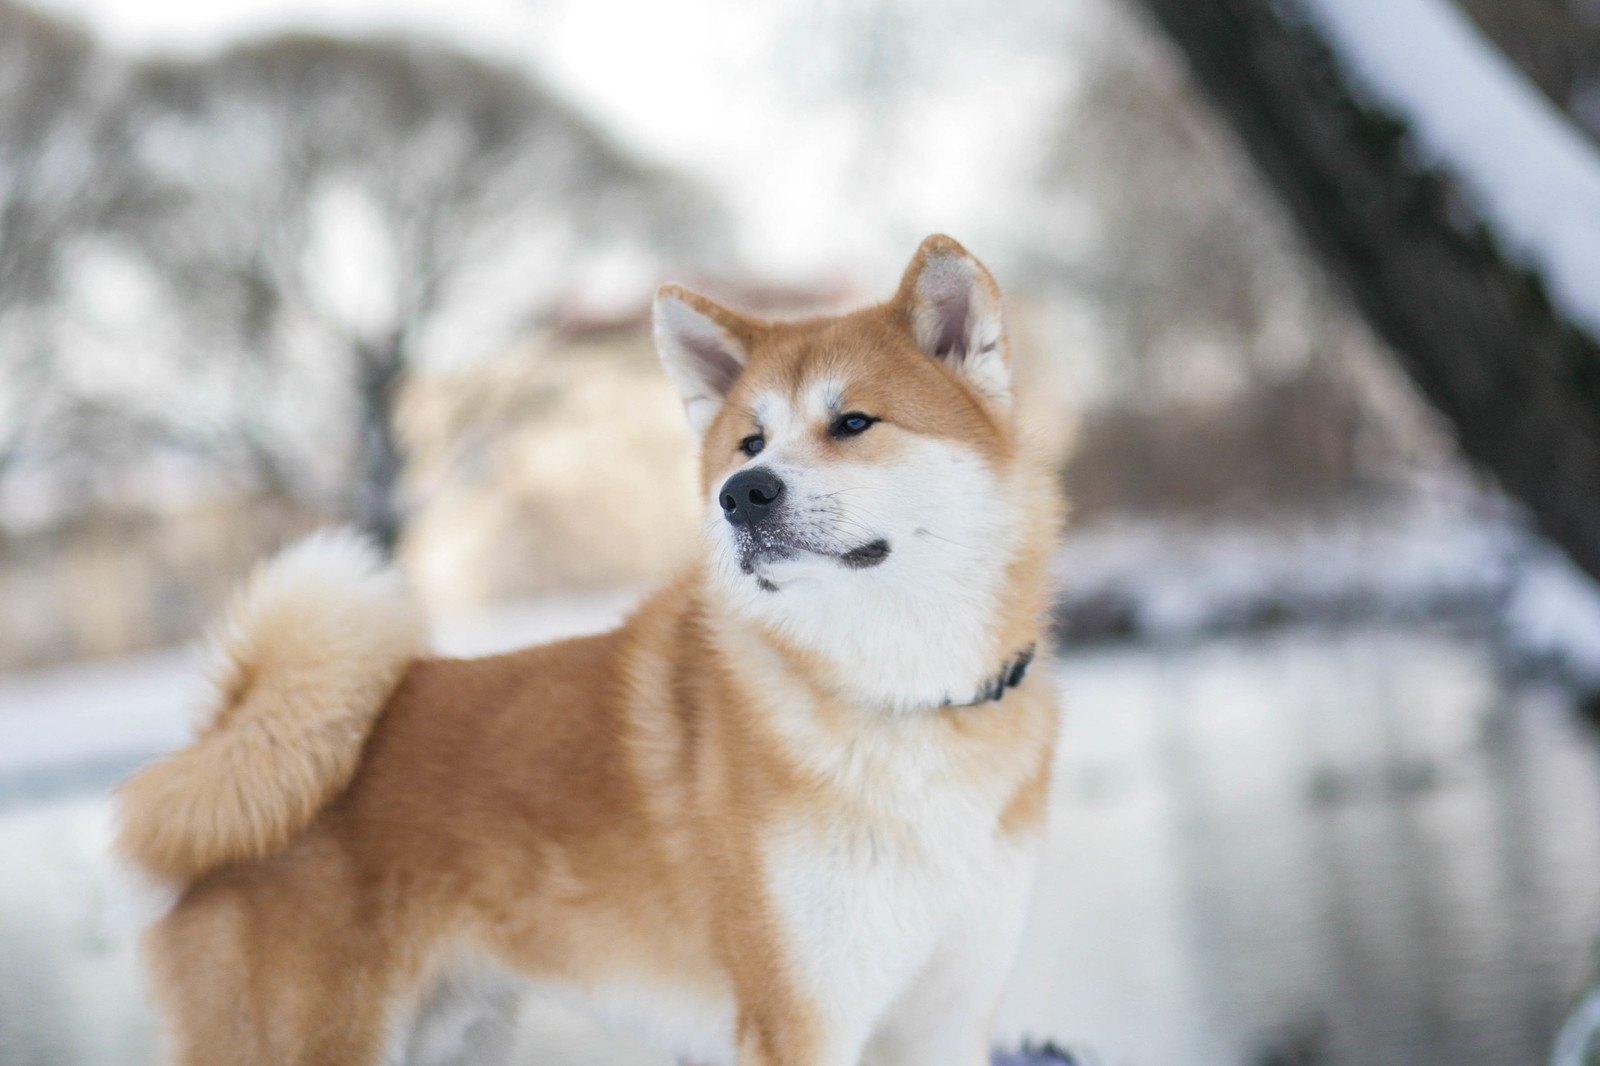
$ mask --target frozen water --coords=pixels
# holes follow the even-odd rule
[[[1600,768],[1594,739],[1555,690],[1506,687],[1482,638],[1443,631],[1371,626],[1330,633],[1305,629],[1161,648],[1123,647],[1073,654],[1055,664],[1066,707],[1051,834],[1021,963],[998,1018],[999,1037],[1093,1049],[1095,1062],[1187,1066],[1305,1061],[1342,1066],[1532,1066],[1543,1061],[1562,1015],[1586,985],[1600,919]],[[142,1003],[129,934],[106,920],[107,782],[76,790],[12,791],[0,810],[0,1062],[134,1064],[151,1061],[151,1019]],[[535,1004],[523,1022],[521,1062],[667,1064],[553,1005]],[[516,624],[547,636],[561,618],[592,628],[621,613],[623,596],[519,610],[450,640],[476,647],[491,635],[514,644]],[[80,693],[63,671],[48,688],[69,706],[110,708],[137,688],[138,667],[83,670]],[[148,691],[123,706],[152,707],[162,668],[148,664]]]

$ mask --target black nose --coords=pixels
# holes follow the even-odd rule
[[[785,489],[783,483],[770,469],[757,467],[736,473],[724,483],[720,495],[720,502],[728,521],[736,525],[750,525],[764,520]]]

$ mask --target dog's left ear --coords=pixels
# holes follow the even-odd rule
[[[907,268],[894,302],[904,310],[909,328],[919,348],[953,368],[985,396],[1007,407],[1012,402],[1011,371],[1000,290],[989,271],[954,239],[938,233],[924,240]]]
[[[766,324],[723,307],[706,298],[671,284],[658,290],[653,309],[654,333],[658,352],[667,374],[681,395],[689,423],[697,435],[702,437],[745,367],[752,346]]]

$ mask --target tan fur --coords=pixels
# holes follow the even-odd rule
[[[891,715],[841,699],[828,664],[729,614],[698,567],[645,600],[619,630],[484,659],[409,661],[375,723],[374,710],[414,648],[411,623],[392,627],[352,601],[298,597],[249,603],[222,711],[197,744],[127,785],[123,849],[153,870],[193,883],[145,942],[176,1062],[374,1064],[430,981],[461,955],[484,958],[532,980],[707,1006],[730,1001],[740,1066],[818,1066],[827,1033],[762,868],[776,835],[848,825],[891,848],[917,848],[884,801],[902,789],[888,754],[906,742],[940,753],[957,784],[990,808],[997,837],[1022,839],[1039,832],[1056,729],[1056,698],[1042,669],[996,703]],[[905,286],[893,301],[852,315],[797,323],[764,324],[684,293],[750,349],[748,367],[704,436],[704,489],[726,477],[749,420],[740,398],[756,387],[800,387],[822,362],[851,383],[852,399],[885,419],[859,446],[893,455],[900,433],[967,442],[989,461],[1021,509],[1021,546],[1005,572],[1004,607],[992,633],[996,670],[1010,652],[1042,639],[1048,555],[1060,514],[1050,473],[1030,454],[1004,408],[916,349],[910,330],[914,296]],[[819,432],[816,450],[841,447]]]
[[[365,737],[404,666],[425,649],[425,626],[394,572],[384,567],[375,549],[344,533],[314,535],[257,570],[214,637],[220,662],[215,703],[194,744],[146,768],[120,788],[119,852],[156,879],[185,883],[221,865],[262,858],[284,847],[353,776]]]

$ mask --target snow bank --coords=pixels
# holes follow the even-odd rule
[[[1320,627],[1458,625],[1491,635],[1502,664],[1520,673],[1550,678],[1586,698],[1600,693],[1600,587],[1512,512],[1414,503],[1274,524],[1147,522],[1116,521],[1074,530],[1055,559],[1055,572],[1062,588],[1055,615],[1063,645],[1068,648],[1122,639],[1173,645],[1300,624]]]
[[[1583,691],[1600,694],[1600,589],[1559,550],[1542,544],[1524,559],[1520,576],[1504,605],[1503,624],[1521,658],[1534,668],[1555,672]]]
[[[1600,150],[1447,0],[1303,0],[1306,8],[1358,85],[1407,122],[1425,161],[1451,172],[1511,255],[1543,273],[1553,302],[1600,339]]]
[[[51,791],[119,776],[151,757],[182,744],[188,739],[190,716],[204,690],[200,657],[195,649],[179,649],[102,663],[76,664],[0,677],[0,801],[42,789]]]
[[[1477,517],[1407,510],[1266,525],[1225,523],[1115,522],[1074,532],[1054,561],[1064,591],[1058,612],[1068,637],[1132,636],[1164,643],[1297,622],[1404,623],[1447,617],[1491,618],[1519,579],[1521,557],[1526,553],[1527,534],[1509,523]]]

